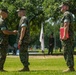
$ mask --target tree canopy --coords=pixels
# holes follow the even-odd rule
[[[0,8],[7,8],[9,12],[9,16],[7,20],[8,20],[8,23],[9,29],[14,30],[12,29],[17,29],[18,27],[19,22],[19,18],[18,18],[16,10],[21,7],[25,7],[26,11],[26,14],[29,21],[30,27],[31,41],[32,42],[36,44],[39,39],[41,26],[41,23],[44,22],[44,28],[45,38],[47,39],[52,31],[53,32],[57,35],[54,36],[59,36],[59,24],[58,26],[57,22],[59,19],[61,15],[59,14],[61,14],[59,10],[59,6],[62,2],[67,1],[70,5],[70,10],[75,16],[76,14],[76,7],[75,9],[76,5],[76,1],[74,0],[0,0]],[[54,23],[55,25],[52,24]]]

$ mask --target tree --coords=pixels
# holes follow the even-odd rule
[[[50,33],[53,32],[55,32],[55,36],[59,36],[59,22],[58,25],[56,25],[59,20],[60,16],[61,17],[60,13],[61,14],[59,10],[59,6],[62,2],[67,1],[69,2],[71,8],[70,11],[71,11],[76,15],[75,11],[76,12],[75,8],[76,10],[75,5],[76,7],[76,1],[74,0],[0,0],[0,8],[7,8],[9,12],[9,18],[7,19],[8,21],[8,25],[10,30],[12,30],[18,28],[19,18],[18,18],[16,10],[20,7],[25,7],[26,11],[26,14],[29,21],[30,27],[31,40],[33,41],[30,41],[34,44],[35,44],[37,43],[35,42],[40,43],[36,41],[39,39],[41,23],[44,22],[44,26],[45,40],[46,45],[47,43],[47,38],[48,38]],[[45,23],[47,19],[48,21],[51,17],[50,24],[49,23]],[[52,26],[52,23],[56,24]],[[76,31],[76,26],[75,29]]]
[[[55,28],[55,32],[54,30],[55,36],[59,38],[59,26],[60,28],[59,24],[60,26],[59,22],[58,24],[56,23],[60,20],[61,14],[59,9],[59,5],[63,2],[65,2],[65,1],[69,3],[70,7],[70,11],[75,15],[76,15],[76,10],[75,5],[76,7],[76,1],[74,0],[44,0],[43,5],[43,10],[46,18],[49,18],[47,19],[51,18],[51,24],[54,23],[53,27],[54,25],[54,27],[51,28]],[[75,28],[76,24],[76,23],[74,23],[75,25],[74,26],[76,32],[76,26]],[[50,29],[49,27],[50,31],[52,30]],[[75,22],[76,22],[76,21],[75,20]],[[57,25],[57,26],[56,27],[56,25]]]
[[[9,18],[7,19],[8,21],[8,26],[10,30],[12,30],[18,28],[19,18],[18,18],[16,10],[21,7],[25,7],[26,11],[26,14],[29,21],[30,27],[31,32],[30,30],[31,38],[32,42],[35,42],[35,38],[36,40],[39,39],[35,37],[39,37],[40,27],[41,27],[41,23],[44,19],[44,16],[42,8],[42,4],[44,0],[3,0],[1,1],[0,2],[0,8],[7,8],[9,12]]]

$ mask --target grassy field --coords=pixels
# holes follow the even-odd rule
[[[30,69],[30,72],[18,72],[18,70],[19,70],[23,67],[20,61],[18,56],[7,56],[6,63],[5,61],[5,66],[4,67],[6,68],[3,68],[9,72],[0,72],[0,75],[76,75],[76,72],[63,73],[62,71],[65,69],[67,69],[67,67],[63,58],[63,56],[44,56],[46,57],[42,56],[31,56],[29,57],[30,67],[29,65]],[[76,61],[76,55],[75,57],[75,63]],[[75,64],[75,68],[76,70],[76,66]]]

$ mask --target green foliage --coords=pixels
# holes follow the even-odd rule
[[[54,32],[56,37],[60,36],[59,35],[59,25],[56,25],[56,24],[52,26],[52,23],[56,23],[59,19],[61,15],[60,11],[59,10],[59,6],[62,2],[66,1],[69,2],[70,6],[70,10],[76,17],[76,1],[74,0],[0,0],[0,8],[7,8],[9,12],[8,22],[8,26],[10,30],[17,29],[18,29],[19,19],[17,15],[17,14],[16,10],[21,7],[25,7],[26,9],[26,14],[29,21],[30,27],[31,41],[31,43],[35,44],[36,42],[39,43],[39,36],[41,27],[41,23],[44,22],[44,27],[45,41],[46,45],[48,43],[46,39],[48,39],[49,36],[51,32]],[[50,23],[48,22],[46,25],[45,21],[50,18],[51,18]],[[76,26],[75,29],[76,31]],[[55,31],[54,29],[55,27]]]
[[[47,35],[49,35],[49,33],[50,31],[54,31],[54,34],[56,38],[56,40],[59,40],[59,28],[61,27],[59,26],[60,24],[58,23],[57,25],[56,23],[59,19],[61,19],[60,17],[61,17],[61,14],[59,9],[59,6],[62,2],[65,2],[65,1],[69,3],[70,6],[70,10],[76,16],[76,8],[75,7],[76,6],[76,1],[75,0],[44,0],[44,2],[43,2],[43,9],[45,14],[45,17],[47,17],[48,19],[51,18],[51,21],[50,22],[51,22],[50,27],[48,28],[48,25],[46,26],[47,27],[45,32],[45,37],[47,37]],[[74,24],[74,29],[76,33],[76,20]],[[54,27],[50,28],[53,22],[55,24],[53,25]],[[48,30],[51,30],[48,32]],[[58,44],[58,42],[56,42]],[[54,29],[56,29],[54,30]],[[49,23],[48,24],[49,24]],[[59,24],[59,25],[58,24]],[[47,28],[48,28],[48,29]],[[48,34],[47,33],[48,33]],[[47,41],[46,41],[47,42]]]

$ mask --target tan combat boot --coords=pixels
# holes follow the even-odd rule
[[[73,68],[67,68],[69,69],[62,71],[65,72],[72,72],[76,70],[72,67]]]
[[[29,68],[30,67],[25,67],[22,69],[18,71],[21,72],[30,71]]]

